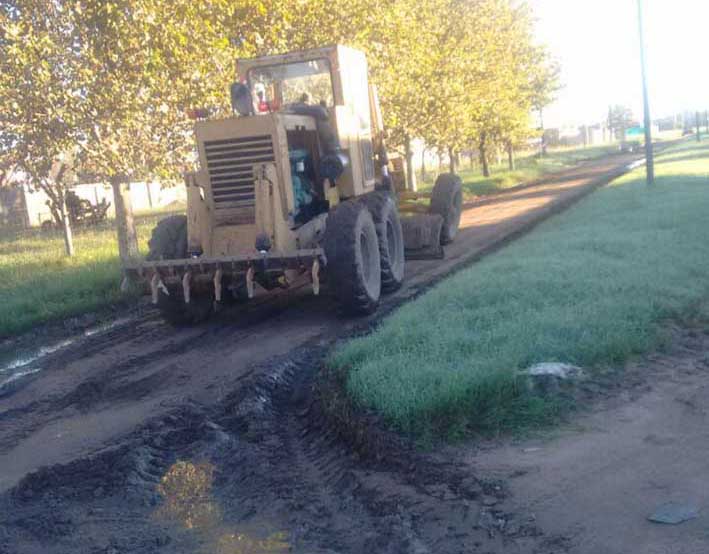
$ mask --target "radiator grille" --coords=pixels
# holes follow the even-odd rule
[[[205,141],[204,146],[213,197],[216,209],[240,208],[255,207],[255,198],[253,165],[261,163],[275,162],[272,140],[270,135],[257,136],[210,141]]]

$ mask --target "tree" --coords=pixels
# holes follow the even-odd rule
[[[34,181],[63,197],[61,185],[46,180],[53,163],[62,156],[70,153],[77,166],[113,184],[121,257],[125,259],[138,255],[126,188],[129,180],[178,176],[189,164],[193,146],[190,133],[192,125],[186,115],[187,108],[197,105],[211,105],[225,111],[227,83],[233,79],[234,50],[225,34],[227,17],[232,11],[227,0],[216,0],[206,3],[177,0],[80,0],[70,3],[57,0],[28,0],[2,10],[0,102],[5,149]]]
[[[74,21],[73,38],[79,50],[80,74],[74,85],[82,97],[79,148],[83,164],[90,172],[111,183],[114,191],[120,254],[123,260],[137,257],[137,243],[133,227],[128,184],[132,180],[178,176],[187,166],[193,147],[191,137],[192,122],[186,116],[187,109],[196,105],[210,105],[225,110],[227,84],[233,77],[233,52],[220,21],[228,13],[227,2],[217,1],[206,3],[183,0],[81,0],[67,7]]]
[[[371,80],[378,87],[390,143],[405,152],[410,178],[414,177],[410,146],[412,138],[421,136],[429,147],[449,152],[452,171],[459,152],[473,143],[479,147],[485,172],[487,148],[505,144],[511,159],[513,146],[528,130],[528,111],[547,102],[557,75],[544,50],[532,45],[530,15],[524,3],[507,0],[387,0],[259,0],[194,2],[190,0],[30,0],[0,4],[2,19],[0,97],[2,125],[0,156],[10,152],[39,182],[58,157],[70,153],[76,166],[114,185],[121,257],[130,258],[138,251],[131,231],[127,184],[130,180],[176,176],[193,162],[192,124],[185,116],[186,108],[210,106],[218,113],[227,113],[227,88],[234,75],[235,57],[279,53],[341,41],[364,50],[368,57]]]
[[[51,0],[27,0],[19,4],[6,3],[0,11],[0,130],[0,155],[6,166],[17,168],[27,175],[31,185],[44,191],[50,199],[50,206],[63,228],[67,255],[73,255],[74,249],[65,200],[69,165],[67,161],[75,145],[75,132],[81,99],[79,95],[68,93],[75,78],[75,53],[71,39],[71,20],[60,4]]]
[[[538,112],[540,122],[542,141],[544,134],[543,110],[555,100],[556,94],[561,88],[561,67],[555,60],[551,59],[545,48],[537,46],[532,52],[533,59],[530,68],[530,74],[529,91],[532,107],[534,111]]]
[[[270,54],[340,42],[364,49],[368,58],[371,81],[377,85],[391,145],[399,146],[407,161],[409,176],[414,177],[411,142],[414,137],[422,137],[428,146],[447,152],[454,165],[460,151],[473,142],[484,144],[483,153],[489,145],[515,145],[529,134],[529,110],[547,105],[558,88],[559,70],[544,48],[534,44],[531,12],[525,4],[506,0],[400,0],[396,2],[346,1],[250,0],[238,12],[240,41],[245,44],[255,41],[258,46],[249,53]]]
[[[449,0],[429,0],[422,2],[407,0],[376,2],[369,0],[312,0],[305,2],[298,0],[250,0],[245,2],[234,13],[233,27],[237,31],[238,41],[250,55],[272,54],[320,46],[324,44],[343,43],[362,49],[367,55],[371,82],[377,86],[385,123],[389,136],[389,146],[399,147],[407,162],[409,187],[415,186],[415,173],[412,161],[411,139],[424,135],[423,131],[432,123],[435,112],[431,111],[432,91],[437,85],[436,65],[438,58],[435,54]]]

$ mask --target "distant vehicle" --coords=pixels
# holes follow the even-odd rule
[[[622,141],[619,146],[619,151],[622,153],[634,153],[640,151],[642,146],[641,141],[637,140],[632,140],[628,141]]]

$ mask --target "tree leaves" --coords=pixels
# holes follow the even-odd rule
[[[228,109],[228,85],[234,77],[235,58],[277,53],[341,42],[360,48],[367,53],[372,81],[377,85],[392,144],[401,144],[406,136],[419,136],[433,147],[459,149],[476,142],[483,131],[490,140],[515,140],[527,133],[529,111],[550,102],[559,74],[545,50],[533,43],[531,13],[525,4],[504,0],[258,0],[195,2],[191,0],[27,0],[3,5],[0,16],[0,157],[11,157],[39,180],[59,154],[70,151],[85,170],[107,180],[118,174],[141,180],[155,175],[175,176],[193,161],[191,123],[186,116],[187,108],[211,106],[224,114]]]

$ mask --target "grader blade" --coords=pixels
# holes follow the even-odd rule
[[[444,257],[443,247],[441,245],[441,233],[443,222],[443,218],[437,214],[417,214],[401,218],[402,229],[403,233],[406,259],[418,260],[427,259],[440,259]]]

